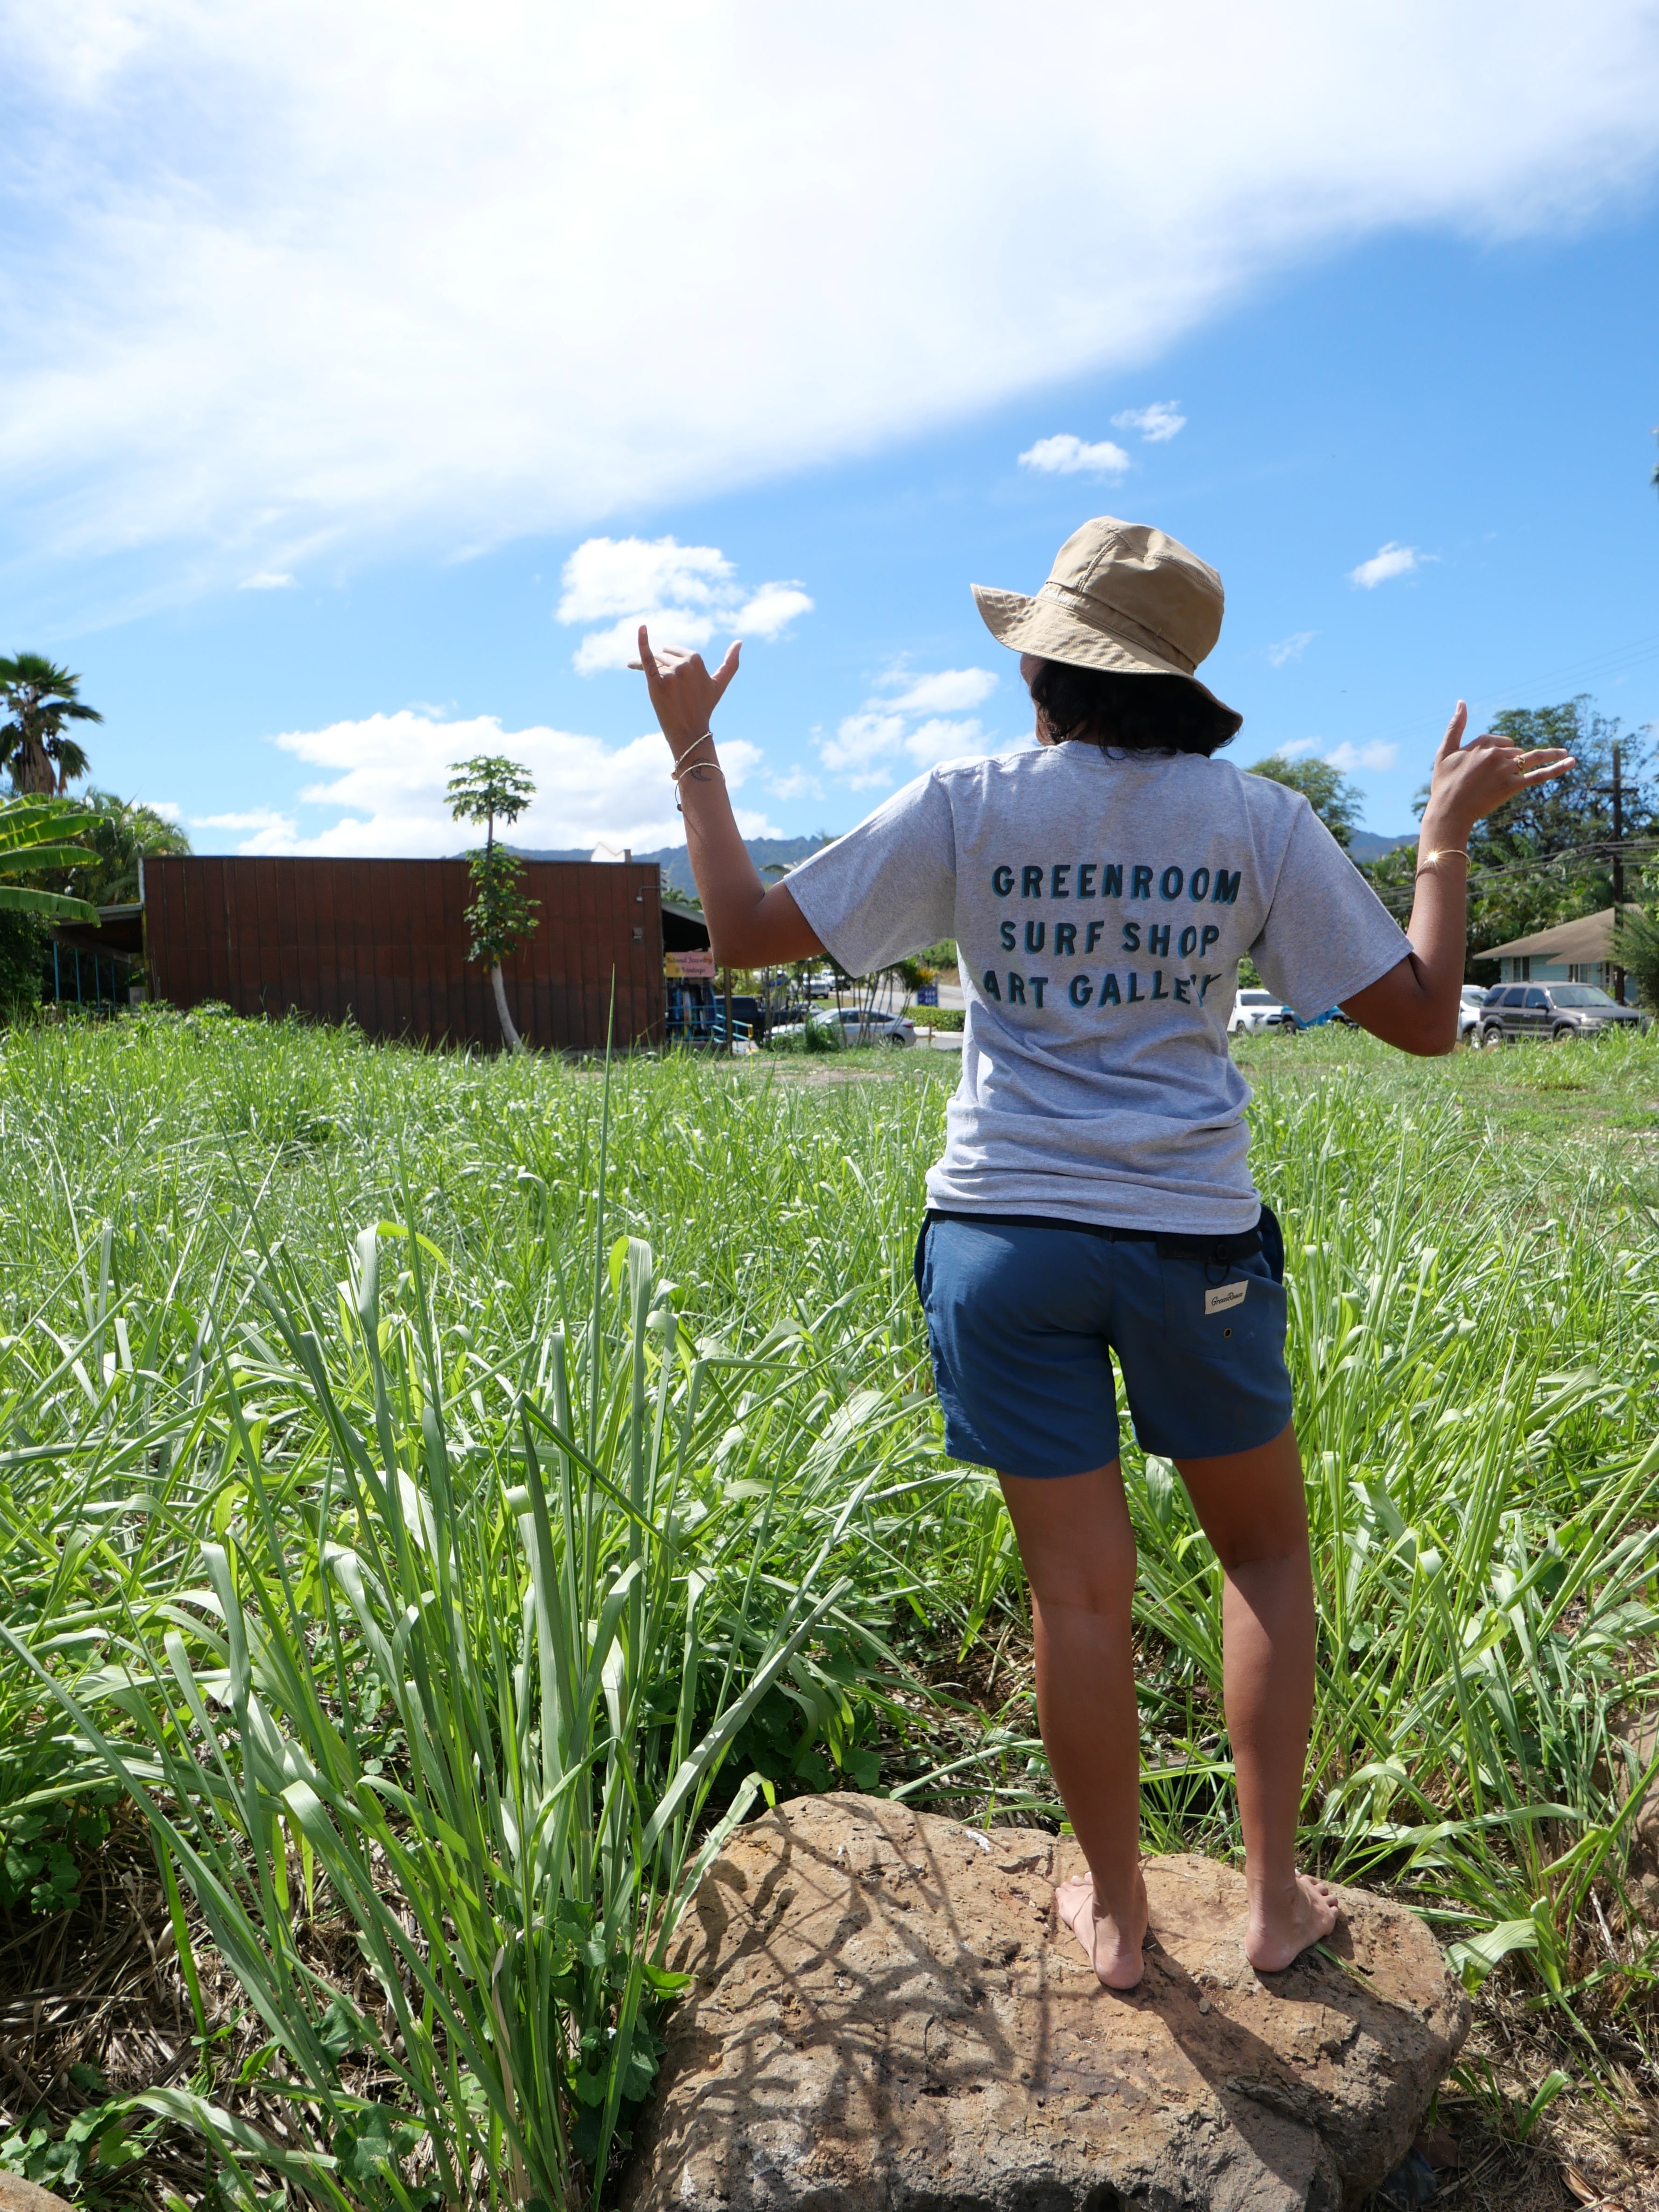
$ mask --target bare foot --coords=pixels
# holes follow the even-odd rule
[[[1332,1933],[1340,1913],[1336,1894],[1331,1885],[1310,1875],[1297,1874],[1291,1888],[1268,1895],[1252,1893],[1244,1949],[1250,1962],[1260,1972],[1275,1972],[1287,1968],[1302,1952]]]
[[[1103,1986],[1125,1991],[1139,1984],[1144,1971],[1142,1951],[1147,1933],[1148,1909],[1145,1881],[1137,1868],[1135,1881],[1135,1905],[1132,1918],[1121,1924],[1097,1908],[1092,1878],[1086,1873],[1066,1880],[1055,1889],[1055,1905],[1060,1917],[1078,1937]]]

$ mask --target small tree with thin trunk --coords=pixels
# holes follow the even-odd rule
[[[488,964],[502,1036],[514,1052],[523,1049],[523,1042],[508,1011],[501,964],[535,929],[538,902],[527,898],[520,882],[521,865],[517,856],[495,841],[495,820],[510,826],[528,806],[536,789],[529,771],[504,757],[480,756],[452,765],[447,796],[453,817],[486,826],[485,845],[466,854],[476,895],[465,915],[471,933],[468,958]]]

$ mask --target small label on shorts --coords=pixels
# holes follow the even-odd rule
[[[1224,1311],[1236,1306],[1245,1299],[1248,1285],[1244,1279],[1237,1279],[1206,1291],[1204,1302],[1204,1310],[1206,1316]]]

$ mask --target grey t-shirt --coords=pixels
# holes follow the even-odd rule
[[[948,1107],[946,1152],[927,1177],[928,1202],[938,1209],[1030,1214],[1176,1232],[1230,1234],[1254,1226],[1260,1207],[1247,1165],[1246,1084],[1230,1057],[1225,1034],[1242,955],[1250,954],[1268,986],[1307,1018],[1376,981],[1409,951],[1401,930],[1300,793],[1218,760],[1109,756],[1089,742],[1074,742],[940,765],[895,794],[864,823],[792,872],[787,888],[824,946],[848,973],[866,974],[954,934],[967,1006],[961,1081]]]

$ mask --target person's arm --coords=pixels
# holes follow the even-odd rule
[[[723,772],[718,764],[711,727],[713,712],[738,670],[740,647],[735,641],[712,676],[699,656],[668,650],[653,654],[644,623],[639,629],[640,659],[655,713],[675,759],[677,789],[687,830],[689,860],[707,918],[715,960],[721,964],[750,969],[817,957],[825,951],[784,884],[763,886],[735,821]]]
[[[1450,1052],[1457,1043],[1459,1001],[1466,961],[1468,841],[1476,823],[1532,785],[1558,775],[1574,764],[1573,757],[1561,749],[1517,747],[1507,738],[1483,734],[1466,747],[1461,743],[1468,719],[1466,705],[1460,702],[1437,755],[1419,836],[1413,902],[1407,931],[1411,951],[1392,970],[1344,1002],[1344,1011],[1362,1027],[1405,1052],[1425,1057]]]

